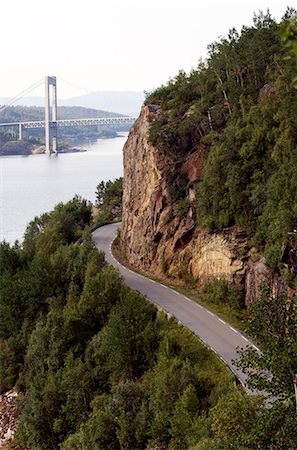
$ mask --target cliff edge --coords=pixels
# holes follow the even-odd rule
[[[195,186],[202,177],[202,161],[199,147],[181,161],[179,167],[187,181],[186,204],[187,211],[179,211],[176,203],[172,198],[168,173],[170,169],[168,160],[148,139],[149,126],[158,114],[159,108],[153,105],[144,105],[138,118],[131,130],[124,148],[124,177],[122,243],[126,257],[130,265],[137,269],[156,275],[169,277],[171,280],[189,282],[199,288],[213,278],[225,278],[228,282],[242,286],[245,293],[245,303],[249,304],[257,298],[261,282],[267,280],[276,293],[283,288],[283,282],[281,278],[266,267],[263,256],[251,246],[244,229],[236,226],[227,228],[219,232],[212,233],[202,229],[198,229],[195,223]]]

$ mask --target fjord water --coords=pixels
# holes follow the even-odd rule
[[[0,241],[5,240],[12,243],[16,240],[22,241],[27,224],[37,216],[52,209],[59,202],[66,202],[78,194],[94,203],[96,186],[102,180],[107,180],[121,177],[123,173],[122,160],[122,149],[127,137],[127,133],[121,133],[120,137],[109,139],[99,139],[94,143],[82,144],[85,152],[54,155],[37,155],[0,157]]]

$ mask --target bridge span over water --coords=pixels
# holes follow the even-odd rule
[[[28,129],[45,128],[45,138],[46,154],[58,153],[57,130],[60,127],[82,126],[99,125],[114,125],[133,124],[136,119],[132,117],[127,117],[121,116],[115,117],[68,119],[57,119],[57,94],[56,85],[57,87],[56,77],[51,77],[47,76],[45,79],[45,120],[14,122],[7,123],[9,122],[0,123],[0,127],[18,127],[18,132],[19,140],[22,140],[23,136],[23,129]],[[0,112],[7,108],[9,105],[5,105],[0,108]],[[50,100],[51,94],[52,94],[51,102]]]

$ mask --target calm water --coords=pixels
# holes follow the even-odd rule
[[[53,156],[41,155],[0,157],[0,242],[4,239],[12,244],[15,240],[22,240],[27,223],[44,212],[50,211],[57,203],[69,201],[76,193],[89,200],[95,201],[95,192],[97,184],[102,180],[118,178],[123,175],[122,160],[122,149],[127,137],[123,132],[121,137],[110,139],[101,139],[94,143],[82,146],[88,151],[80,153],[59,154],[57,157]]]

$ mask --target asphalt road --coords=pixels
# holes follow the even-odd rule
[[[189,298],[155,281],[138,274],[120,264],[114,257],[111,252],[111,245],[116,233],[119,224],[112,224],[101,227],[92,233],[93,240],[98,250],[102,250],[105,254],[107,261],[119,270],[128,286],[142,293],[158,307],[169,313],[185,326],[191,330],[212,350],[217,354],[226,365],[230,368],[247,392],[251,391],[245,386],[246,376],[241,371],[232,364],[232,360],[237,358],[237,347],[244,348],[249,345],[256,347],[240,332],[210,311],[195,302]]]

